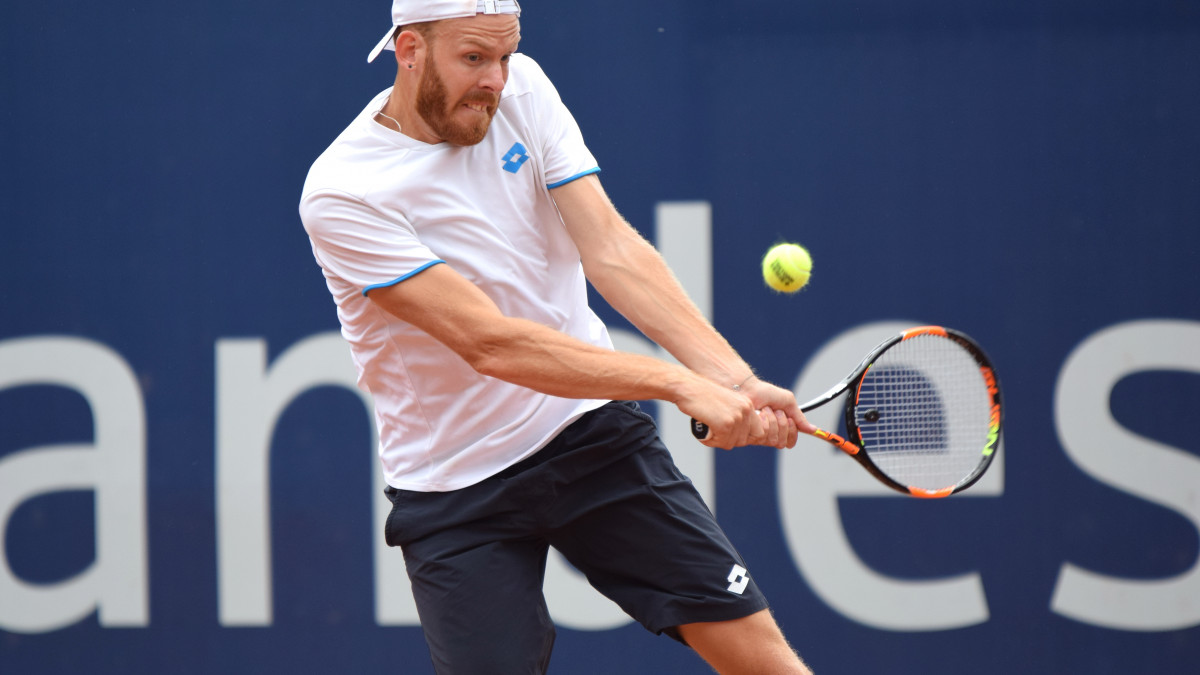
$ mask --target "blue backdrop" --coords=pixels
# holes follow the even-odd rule
[[[541,63],[578,119],[617,207],[651,239],[692,231],[671,261],[701,296],[710,287],[713,322],[769,380],[819,390],[882,332],[913,321],[956,326],[982,341],[997,364],[1009,404],[1002,462],[976,493],[936,502],[887,498],[816,440],[784,453],[756,447],[715,455],[697,445],[674,449],[713,475],[707,492],[793,642],[819,673],[1194,673],[1200,655],[1200,448],[1192,431],[1200,394],[1200,82],[1200,3],[1190,0],[927,0],[527,3],[521,49]],[[111,3],[4,3],[0,24],[0,524],[0,673],[431,672],[421,635],[393,594],[381,600],[371,426],[362,401],[342,385],[334,311],[295,210],[309,164],[393,73],[394,61],[364,62],[388,24],[387,2],[282,1],[170,3],[127,0]],[[567,600],[552,673],[705,673],[685,648]],[[805,243],[817,262],[811,287],[793,297],[763,288],[757,259],[780,239]],[[640,344],[617,315],[600,309],[629,346]],[[266,510],[265,535],[246,524]]]

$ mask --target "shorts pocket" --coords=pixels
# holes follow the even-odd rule
[[[384,528],[385,542],[388,546],[393,547],[400,546],[401,540],[400,525],[397,518],[405,492],[389,486],[385,490],[385,494],[392,503],[391,509],[385,521]]]

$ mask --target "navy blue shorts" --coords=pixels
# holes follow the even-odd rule
[[[613,402],[578,419],[535,455],[478,484],[453,492],[416,492],[387,488],[393,507],[386,523],[386,543],[402,548],[426,639],[438,673],[545,673],[554,639],[554,628],[542,592],[548,546],[555,546],[596,588],[649,630],[678,638],[677,625],[742,618],[768,607],[740,557],[691,483],[677,468],[658,436],[653,419],[631,402]]]

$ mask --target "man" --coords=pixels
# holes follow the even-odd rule
[[[554,545],[599,589],[652,632],[666,633],[690,646],[721,673],[809,673],[779,631],[746,567],[686,478],[673,465],[649,417],[627,401],[659,399],[710,425],[706,445],[728,449],[750,443],[789,448],[808,425],[790,392],[762,382],[694,307],[655,250],[614,211],[595,174],[600,170],[549,80],[532,60],[517,53],[520,8],[514,0],[394,0],[392,27],[370,56],[394,49],[398,68],[393,87],[380,93],[312,166],[299,209],[358,367],[360,384],[375,398],[381,460],[393,506],[386,528],[387,543],[402,547],[426,638],[438,673],[543,673],[547,667],[555,632],[541,591],[548,545]],[[613,350],[605,328],[586,303],[587,281],[638,328],[676,357],[683,366]]]

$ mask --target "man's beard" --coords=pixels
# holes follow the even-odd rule
[[[474,145],[482,141],[487,132],[498,105],[499,96],[485,92],[478,92],[468,96],[456,104],[453,109],[448,107],[446,88],[432,58],[427,58],[417,94],[417,112],[439,138],[454,145],[467,146]],[[462,123],[451,119],[459,106],[468,103],[480,104],[487,107],[486,116],[475,116],[472,123]]]

